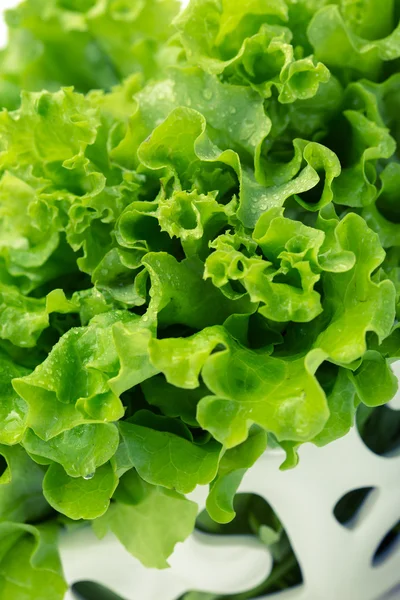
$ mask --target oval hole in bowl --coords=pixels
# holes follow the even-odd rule
[[[75,583],[72,587],[72,591],[77,600],[125,600],[125,599],[111,591],[111,590],[97,583],[89,581],[81,581]]]
[[[400,521],[398,521],[395,526],[390,529],[383,538],[376,550],[373,556],[372,561],[373,566],[379,566],[384,562],[396,551],[400,548]]]
[[[333,513],[337,521],[344,526],[349,527],[355,524],[356,519],[371,493],[376,489],[372,487],[364,487],[349,491],[343,496],[339,500],[336,504],[333,510]]]
[[[398,600],[400,597],[400,583],[392,588],[381,598],[378,600]]]
[[[366,446],[373,452],[380,456],[384,456],[389,458],[398,456],[400,452],[400,411],[393,409],[386,405],[377,407],[372,409],[361,405],[357,412],[357,426],[361,437]]]
[[[3,475],[6,470],[8,466],[7,462],[3,455],[0,454],[0,477]]]

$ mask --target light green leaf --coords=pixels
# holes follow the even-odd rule
[[[182,421],[190,426],[198,426],[196,418],[196,409],[200,399],[208,394],[208,390],[204,384],[200,384],[200,386],[194,389],[187,389],[168,384],[162,375],[149,378],[142,382],[141,387],[147,402],[152,405],[160,409],[163,414],[170,417],[179,417]]]
[[[317,339],[315,346],[323,350],[330,359],[340,364],[348,364],[360,358],[366,350],[365,337],[368,331],[374,331],[382,341],[390,332],[393,323],[395,310],[395,292],[393,284],[388,279],[376,284],[371,278],[371,274],[384,260],[384,252],[379,243],[378,236],[368,228],[364,220],[356,214],[349,214],[337,225],[337,239],[344,250],[355,253],[356,261],[352,269],[342,273],[324,273],[323,282],[326,300],[323,308],[330,317],[330,323]]]
[[[139,306],[143,305],[146,301],[146,296],[145,291],[140,285],[141,280],[139,268],[140,268],[140,260],[144,253],[139,251],[136,258],[135,253],[130,253],[119,248],[112,248],[103,258],[93,272],[92,276],[92,280],[97,289],[101,290],[105,294],[111,296],[112,299],[128,307]]]
[[[13,173],[5,171],[0,181],[0,253],[4,260],[4,267],[10,276],[4,283],[18,286],[21,292],[25,294],[54,278],[61,275],[65,276],[76,270],[75,261],[71,250],[60,235],[63,226],[57,204],[51,200],[43,198],[42,190],[50,183],[46,180],[34,177],[31,172],[31,167]]]
[[[130,421],[120,423],[120,430],[132,463],[142,478],[149,483],[170,488],[182,493],[189,493],[199,484],[203,485],[209,483],[214,478],[217,471],[221,446],[213,440],[199,446],[176,432],[174,425],[175,421],[167,417],[157,416],[148,411],[138,411]]]
[[[333,198],[332,186],[334,181],[340,174],[340,164],[336,155],[329,149],[321,144],[295,139],[293,144],[300,160],[293,163],[295,177],[285,181],[280,180],[278,171],[278,183],[270,186],[268,172],[268,164],[265,165],[266,174],[260,173],[260,178],[264,180],[268,187],[258,187],[249,180],[245,173],[242,182],[242,190],[238,215],[243,224],[247,227],[254,227],[258,219],[265,211],[274,207],[282,207],[287,199],[293,194],[301,205],[309,210],[314,211],[330,203]],[[306,164],[300,171],[302,160]],[[249,191],[253,188],[253,194]]]
[[[12,379],[16,377],[22,377],[30,372],[27,369],[16,364],[8,357],[4,354],[0,352],[0,394],[1,398],[0,409],[0,444],[15,444],[21,441],[27,425],[27,419],[28,407],[26,403],[14,390],[12,386]]]
[[[377,40],[373,34],[370,39],[368,30],[360,31],[360,35],[367,34],[367,40],[360,37],[346,24],[337,6],[333,4],[322,8],[316,13],[309,26],[307,33],[315,52],[316,57],[333,70],[353,73],[357,76],[365,76],[374,80],[379,73],[383,61],[397,59],[400,54],[399,42],[400,38],[400,28],[398,27],[387,36]],[[374,23],[373,28],[376,28],[375,22],[380,27],[387,22],[387,18],[390,13],[390,5],[385,7],[382,16],[382,20],[374,15],[373,19]],[[376,4],[375,10],[380,12],[380,4]],[[375,34],[379,39],[381,33],[378,29]]]
[[[396,393],[398,387],[398,383],[397,379],[391,370],[388,361],[378,352],[374,350],[368,350],[363,357],[362,365],[354,372],[354,382],[358,395],[363,403],[372,407],[384,404],[391,400]]]
[[[122,322],[135,328],[138,317],[122,311],[113,311],[96,316],[86,327],[70,329],[53,348],[46,360],[42,363],[28,376],[13,380],[14,389],[29,405],[28,425],[42,440],[47,440],[75,426],[90,422],[116,421],[123,416],[123,407],[117,395],[113,393],[108,385],[108,380],[118,375],[120,364],[116,347],[113,338],[113,327],[115,323]]]
[[[209,494],[207,500],[207,510],[212,519],[219,523],[227,523],[234,519],[235,513],[233,506],[234,497],[246,470],[252,466],[266,448],[267,444],[267,434],[259,428],[255,427],[249,431],[249,437],[241,444],[225,452],[220,462],[217,476],[211,485]]]
[[[108,461],[115,453],[118,447],[119,437],[117,428],[112,424],[102,424],[89,424],[77,426],[54,437],[48,441],[41,440],[32,430],[28,430],[22,442],[24,448],[35,459],[44,459],[50,464],[53,460],[63,466],[67,474],[72,477],[84,477],[95,472],[97,468]]]
[[[64,162],[83,152],[87,145],[94,142],[99,123],[96,112],[82,95],[73,92],[72,88],[66,88],[53,94],[45,91],[36,93],[22,92],[21,108],[14,112],[3,111],[0,115],[0,130],[2,138],[0,158],[0,164],[3,168],[15,165],[22,166],[36,164],[43,166],[50,162]]]
[[[116,323],[113,328],[113,339],[120,364],[120,368],[118,374],[109,380],[108,384],[111,390],[118,396],[125,391],[144,381],[158,372],[156,368],[151,364],[149,356],[149,345],[152,338],[152,323],[146,315],[141,319],[125,324],[122,322]]]
[[[218,352],[210,356],[206,363],[202,373],[206,385],[215,395],[202,399],[198,406],[197,418],[202,427],[210,431],[214,437],[229,448],[238,444],[246,439],[250,424],[255,423],[274,434],[280,440],[304,441],[320,432],[328,417],[328,410],[325,395],[312,374],[316,369],[315,358],[308,357],[290,361],[286,361],[274,358],[239,347],[232,346],[229,350]]]
[[[368,206],[376,199],[378,192],[375,182],[377,176],[376,161],[380,159],[389,159],[395,151],[396,144],[388,128],[386,128],[378,110],[376,94],[360,83],[347,87],[346,105],[350,107],[342,113],[350,126],[350,133],[346,133],[350,143],[343,153],[347,158],[348,166],[344,167],[338,179],[333,182],[333,189],[335,203],[356,207]],[[364,112],[360,111],[363,106]]]
[[[388,248],[400,245],[400,227],[398,221],[398,215],[397,196],[400,183],[400,164],[391,161],[380,175],[381,185],[381,189],[375,203],[363,209],[362,214],[368,225],[372,229],[378,234],[381,243],[384,248]]]
[[[219,204],[216,199],[217,193],[200,194],[196,191],[189,192],[179,191],[173,193],[171,198],[159,200],[158,217],[161,229],[167,232],[171,237],[175,236],[181,240],[182,246],[187,257],[197,254],[201,257],[208,253],[208,245],[214,237],[229,221],[229,217],[234,215],[237,202],[233,201],[226,206]]]
[[[55,526],[48,524],[36,527],[15,523],[0,523],[0,600],[39,600],[39,598],[52,598],[52,600],[63,600],[67,588],[67,585],[63,578],[62,569],[57,549],[57,530]]]
[[[199,376],[205,362],[212,351],[220,343],[225,343],[228,339],[224,330],[222,327],[212,327],[205,329],[197,334],[188,338],[156,339],[152,340],[150,344],[150,358],[153,365],[165,375],[167,382],[175,386],[190,390],[199,387]]]
[[[2,285],[0,283],[0,338],[8,340],[17,346],[24,348],[30,348],[36,346],[39,338],[43,331],[50,326],[49,314],[57,312],[62,314],[78,312],[80,307],[72,301],[68,301],[64,293],[61,289],[54,289],[44,298],[33,298],[22,295],[17,287]]]
[[[356,390],[351,375],[350,371],[340,367],[331,390],[327,395],[328,404],[330,415],[323,429],[312,441],[318,446],[322,446],[335,440],[347,434],[354,424],[354,419],[357,406]]]
[[[170,383],[183,387],[194,388],[199,385],[198,379],[200,372],[207,388],[216,395],[203,398],[198,404],[197,419],[201,426],[211,432],[214,437],[228,448],[235,446],[246,440],[249,428],[253,422],[273,433],[280,440],[288,439],[301,441],[309,439],[310,435],[319,433],[328,418],[328,411],[325,396],[313,374],[323,358],[318,350],[306,357],[288,360],[270,357],[268,353],[256,352],[236,344],[222,327],[211,327],[189,338],[154,340],[151,347],[151,360],[163,372]],[[213,353],[216,348],[221,350]]]
[[[42,482],[44,474],[44,470],[32,461],[21,446],[18,445],[14,446],[0,446],[0,453],[5,459],[8,466],[0,478],[0,521],[7,521],[23,522],[27,521],[37,521],[45,517],[49,511],[49,507],[42,494]]]
[[[168,567],[167,559],[171,554],[176,543],[184,541],[193,530],[197,513],[197,505],[174,491],[146,483],[132,470],[123,477],[118,488],[117,497],[118,501],[112,504],[105,515],[93,522],[94,529],[98,536],[103,537],[110,528],[128,551],[142,562],[147,567],[160,569]]]
[[[60,465],[53,463],[47,470],[43,483],[43,492],[44,496],[51,506],[59,512],[74,520],[83,519],[95,519],[106,512],[113,494],[118,483],[118,479],[109,463],[98,468],[95,473],[83,478],[70,477]]]
[[[233,300],[228,298],[208,281],[203,280],[204,265],[198,257],[192,257],[179,262],[172,256],[166,253],[148,253],[142,262],[149,272],[151,281],[150,295],[152,299],[150,305],[150,312],[154,311],[158,313],[158,321],[161,326],[169,325],[177,323],[198,329],[224,321],[231,313],[246,313],[253,312],[256,307],[248,298]]]
[[[136,166],[135,155],[142,141],[144,145],[140,151],[140,160],[147,162],[147,151],[156,143],[162,133],[170,137],[170,143],[175,148],[186,137],[185,128],[189,127],[192,131],[197,119],[203,131],[207,130],[214,142],[221,149],[231,148],[247,158],[258,157],[263,140],[270,131],[271,123],[264,111],[262,98],[255,92],[242,86],[234,86],[222,83],[214,75],[209,75],[196,68],[172,68],[167,71],[168,77],[162,81],[150,84],[137,94],[138,110],[132,117],[125,137],[112,152],[113,159],[124,166]],[[189,125],[179,122],[184,115],[193,120],[193,125]],[[144,141],[157,126],[151,141]],[[176,148],[176,161],[183,151]],[[171,124],[175,125],[175,136],[171,131]],[[158,167],[153,163],[153,169],[162,166],[158,160]],[[173,111],[173,117],[167,117]]]

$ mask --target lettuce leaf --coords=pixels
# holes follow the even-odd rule
[[[100,423],[94,423],[75,427],[64,432],[46,442],[42,440],[31,430],[27,431],[22,442],[23,446],[33,459],[42,464],[55,462],[63,466],[67,474],[72,477],[85,477],[95,472],[97,468],[107,462],[115,453],[118,447],[119,439],[118,431],[114,424]]]
[[[207,510],[210,516],[218,523],[226,523],[234,519],[236,513],[234,509],[233,502],[235,494],[247,469],[252,466],[259,456],[265,451],[267,444],[267,436],[266,432],[259,428],[255,427],[249,432],[249,436],[245,442],[225,452],[220,462],[217,476],[210,485],[210,492],[207,499]]]
[[[161,43],[166,41],[172,31],[171,21],[179,9],[179,4],[174,0],[164,0],[160,2],[146,0],[137,2],[134,7],[108,0],[85,1],[81,2],[48,0],[45,6],[34,0],[27,0],[11,11],[7,11],[7,20],[10,30],[10,42],[1,60],[5,81],[11,81],[27,90],[49,89],[53,91],[63,85],[73,85],[84,93],[92,89],[109,89],[134,71],[147,77],[155,75],[163,63]]]
[[[67,586],[63,578],[62,570],[57,549],[57,528],[53,525],[44,524],[36,527],[20,523],[4,522],[0,524],[0,599],[5,600],[9,598],[34,600],[38,597],[38,589],[42,597],[53,598],[57,600],[62,600],[65,594]]]
[[[28,407],[24,400],[14,391],[11,381],[15,378],[27,375],[30,371],[24,367],[18,365],[8,356],[3,351],[0,355],[0,388],[2,401],[0,407],[0,416],[2,425],[0,432],[0,444],[11,445],[20,442],[25,432],[27,425],[27,421]]]
[[[349,72],[355,72],[356,76],[366,76],[374,78],[378,75],[382,65],[382,61],[389,61],[398,58],[400,54],[399,48],[400,30],[398,26],[392,30],[393,3],[389,2],[378,19],[375,20],[375,13],[380,7],[380,3],[376,2],[369,2],[369,11],[364,14],[360,23],[358,18],[345,20],[338,7],[332,4],[322,8],[316,14],[308,27],[308,37],[318,59],[322,61],[329,67],[338,71],[343,70],[345,75]],[[356,12],[354,6],[345,10],[345,16],[352,11]],[[354,20],[356,24],[356,30],[354,30]]]
[[[83,519],[94,519],[104,514],[109,506],[111,497],[119,482],[109,462],[98,468],[95,473],[81,477],[70,477],[60,464],[54,463],[48,469],[43,481],[43,495],[51,506],[59,512],[74,520]]]
[[[241,443],[246,439],[250,425],[256,423],[274,434],[280,440],[288,439],[303,441],[317,434],[325,423],[328,413],[325,395],[314,376],[319,357],[312,355],[297,359],[287,360],[271,357],[269,352],[256,352],[241,346],[221,327],[214,326],[186,339],[174,339],[152,340],[150,347],[151,360],[164,374],[168,382],[177,386],[191,389],[198,386],[200,372],[207,388],[216,395],[203,398],[198,404],[197,419],[204,428],[210,431],[215,438],[229,448]],[[221,351],[214,351],[221,346]]]
[[[125,547],[146,566],[160,569],[168,567],[167,559],[170,555],[176,543],[184,540],[193,529],[197,513],[197,505],[176,492],[160,486],[154,486],[142,480],[134,470],[130,470],[122,478],[116,494],[116,502],[111,505],[106,514],[93,522],[94,532],[102,538],[110,528]]]
[[[129,458],[140,476],[149,483],[166,487],[181,493],[189,493],[198,485],[205,485],[214,479],[217,470],[221,446],[212,440],[199,445],[195,444],[189,430],[182,424],[168,417],[157,416],[148,411],[143,410],[136,413],[130,422],[120,423],[120,430]]]
[[[113,338],[113,328],[116,323],[130,323],[134,328],[138,317],[127,312],[111,311],[94,317],[88,326],[70,329],[53,348],[46,360],[42,363],[28,376],[14,380],[13,384],[16,391],[28,404],[30,408],[28,422],[29,427],[43,440],[47,440],[78,425],[90,422],[114,421],[123,416],[123,406],[118,396],[112,392],[107,383],[109,379],[118,375],[120,364]],[[60,364],[64,365],[61,373]]]
[[[38,521],[48,515],[49,511],[49,507],[42,493],[42,484],[45,470],[31,460],[22,447],[18,445],[13,446],[0,446],[0,452],[6,463],[6,468],[2,474],[0,480],[0,520],[13,522]]]
[[[58,600],[65,589],[56,554],[55,532],[65,523],[90,521],[99,536],[111,530],[132,555],[151,568],[166,568],[173,548],[193,531],[198,508],[187,496],[199,485],[208,486],[207,518],[216,532],[236,518],[235,494],[247,469],[270,447],[279,447],[287,454],[281,469],[295,468],[301,443],[323,446],[348,433],[359,415],[387,403],[398,389],[391,365],[399,357],[400,273],[399,151],[400,47],[398,2],[371,0],[192,0],[183,11],[175,0],[25,0],[8,14],[9,44],[0,54],[0,415],[0,527],[0,600]],[[278,572],[297,568],[279,521],[255,530],[283,561],[273,572],[284,588],[288,580]]]

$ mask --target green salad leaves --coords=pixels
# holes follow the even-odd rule
[[[60,600],[66,590],[56,552],[57,529],[70,520],[91,521],[99,537],[111,530],[145,566],[164,568],[176,543],[185,540],[195,525],[197,506],[186,496],[199,485],[210,485],[206,510],[218,524],[235,518],[234,497],[244,473],[271,444],[287,452],[281,468],[296,467],[298,446],[310,442],[322,447],[349,432],[359,405],[373,408],[391,400],[398,386],[389,364],[398,358],[397,321],[400,311],[400,67],[399,0],[192,0],[183,11],[175,0],[26,0],[6,14],[10,43],[0,54],[0,454],[4,457],[0,485],[0,600]]]

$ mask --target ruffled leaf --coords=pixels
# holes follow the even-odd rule
[[[49,512],[49,507],[42,493],[42,483],[44,475],[44,469],[31,460],[22,447],[16,445],[14,446],[0,446],[0,453],[5,459],[7,466],[0,479],[0,521],[13,521],[18,522],[33,521],[37,521],[44,518]]]
[[[221,446],[212,440],[202,445],[195,444],[191,438],[190,432],[182,427],[180,432],[175,426],[179,423],[166,417],[157,416],[148,411],[138,411],[129,423],[120,423],[120,430],[130,458],[139,475],[146,481],[153,484],[167,487],[181,493],[189,493],[199,484],[207,484],[214,478],[217,470]]]
[[[266,353],[252,351],[237,344],[223,328],[213,327],[185,339],[175,339],[153,340],[150,349],[151,360],[165,375],[170,384],[191,389],[198,386],[200,372],[208,389],[216,395],[202,398],[198,405],[197,419],[201,426],[211,432],[215,438],[229,448],[246,440],[250,424],[255,423],[273,433],[278,439],[307,440],[312,432],[319,433],[329,416],[325,396],[314,376],[315,371],[321,361],[318,354],[292,360],[285,360],[271,357]],[[290,396],[290,411],[287,400]]]
[[[28,425],[42,440],[47,440],[75,426],[91,422],[115,421],[123,416],[123,406],[117,395],[113,393],[108,385],[108,380],[118,375],[120,363],[113,337],[113,325],[120,321],[135,328],[137,317],[128,313],[112,311],[94,318],[87,327],[70,329],[53,348],[46,360],[42,363],[28,376],[14,380],[13,384],[16,391],[29,405]]]
[[[102,537],[111,529],[128,551],[142,562],[147,567],[162,569],[168,567],[167,559],[171,554],[176,543],[184,541],[193,530],[197,513],[197,505],[174,491],[158,486],[151,485],[142,480],[135,471],[131,470],[121,480],[117,493],[117,502],[112,504],[105,515],[92,523],[97,536]]]
[[[108,461],[115,453],[118,447],[119,437],[117,428],[112,424],[99,424],[80,425],[58,435],[47,441],[40,439],[32,430],[28,430],[22,442],[24,449],[40,464],[49,464],[53,461],[63,466],[67,474],[72,477],[84,477],[94,473],[96,469]]]
[[[57,528],[52,524],[46,524],[34,527],[29,525],[7,522],[9,523],[0,523],[0,600],[6,600],[10,598],[32,600],[37,600],[39,589],[42,596],[50,597],[55,600],[63,600],[68,585],[64,580],[57,548]]]
[[[51,506],[59,512],[74,520],[83,519],[94,519],[104,514],[108,509],[112,495],[118,483],[118,479],[109,463],[98,468],[95,473],[85,477],[70,477],[59,464],[53,463],[47,470],[43,483],[43,492],[44,496]]]
[[[219,523],[226,523],[232,521],[236,515],[233,505],[234,496],[247,469],[251,467],[259,457],[265,450],[267,445],[267,436],[265,432],[256,427],[249,432],[249,436],[246,441],[232,449],[226,451],[220,462],[217,476],[211,485],[210,492],[207,498],[207,510],[212,519]]]

